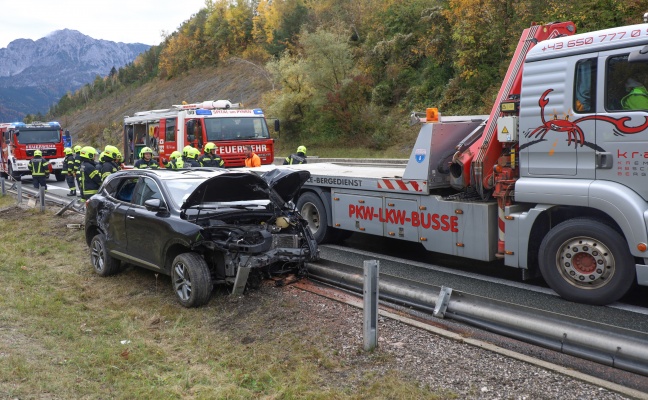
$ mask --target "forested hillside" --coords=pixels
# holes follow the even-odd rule
[[[444,114],[481,114],[489,112],[521,32],[533,23],[572,20],[581,32],[640,22],[648,4],[638,0],[584,0],[576,3],[559,0],[361,0],[213,0],[161,43],[140,56],[136,61],[113,74],[64,97],[52,110],[51,114],[79,132],[81,140],[100,146],[117,138],[120,133],[123,115],[146,109],[163,108],[180,102],[224,98],[263,107],[269,116],[280,118],[282,122],[282,143],[290,147],[295,143],[326,148],[354,146],[379,150],[410,142],[406,115],[413,111],[436,105]],[[101,123],[97,117],[85,124],[75,122],[85,108],[98,102],[103,102]],[[232,79],[248,88],[244,89],[232,85]],[[114,104],[118,110],[111,110],[109,104]]]

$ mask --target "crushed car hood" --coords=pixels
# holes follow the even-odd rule
[[[225,173],[208,179],[203,182],[187,197],[182,206],[185,209],[206,203],[243,201],[252,200],[269,200],[283,204],[293,199],[301,187],[310,177],[310,172],[285,169],[276,169],[267,172],[260,176],[254,173],[242,172]]]

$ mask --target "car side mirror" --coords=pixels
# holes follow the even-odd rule
[[[145,208],[149,211],[157,212],[162,211],[166,211],[166,204],[163,200],[159,199],[149,199],[144,202],[144,204]]]

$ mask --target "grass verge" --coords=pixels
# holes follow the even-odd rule
[[[52,398],[117,399],[150,398],[163,399],[186,398],[244,399],[251,398],[290,399],[439,398],[434,393],[388,368],[380,375],[358,371],[358,366],[338,354],[326,328],[300,319],[305,307],[298,296],[285,294],[288,289],[266,286],[236,299],[216,291],[209,304],[199,309],[184,309],[175,300],[168,277],[132,267],[113,277],[101,278],[92,272],[82,230],[67,228],[68,224],[79,222],[79,217],[69,212],[58,218],[51,209],[45,212],[14,207],[15,198],[0,196],[0,232],[4,233],[0,242],[0,275],[3,283],[0,292],[0,398]],[[365,355],[369,363],[377,364],[389,362],[378,352]]]

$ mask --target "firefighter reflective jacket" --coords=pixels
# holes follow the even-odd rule
[[[153,169],[158,169],[159,167],[158,163],[152,158],[150,160],[146,161],[145,159],[141,158],[136,161],[134,165],[134,168],[144,169],[148,168]]]
[[[30,160],[28,166],[29,170],[32,176],[36,177],[37,176],[49,176],[49,161],[40,157],[35,157]]]
[[[63,162],[63,171],[69,175],[73,175],[75,172],[75,154],[69,154],[68,156],[67,154]]]
[[[88,160],[83,160],[80,169],[81,178],[80,176],[81,187],[83,194],[83,198],[88,198],[98,192],[98,190],[102,183],[100,171],[96,170],[96,162]]]
[[[171,160],[169,163],[171,169],[175,170],[185,168],[185,161],[181,158],[176,158],[178,159]]]
[[[101,179],[102,181],[106,179],[109,175],[118,171],[119,170],[119,166],[114,160],[110,160],[108,161],[104,161],[101,167],[100,174],[101,172]]]
[[[199,162],[201,166],[206,167],[223,167],[225,163],[219,155],[206,153],[198,159]]]
[[[299,155],[304,153],[295,153],[297,154],[292,154],[289,156],[285,158],[283,165],[304,164],[308,163],[307,162],[306,157],[305,155]]]

